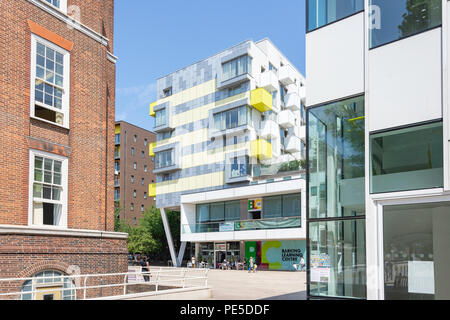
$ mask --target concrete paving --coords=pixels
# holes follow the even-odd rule
[[[306,300],[306,272],[260,271],[256,273],[248,273],[248,271],[222,270],[210,270],[208,274],[208,286],[212,288],[212,300]]]

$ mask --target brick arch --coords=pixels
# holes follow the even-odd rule
[[[65,275],[67,274],[67,271],[70,265],[64,262],[58,261],[39,261],[41,262],[37,262],[21,271],[18,276],[20,278],[27,278],[31,277],[40,272],[48,270],[53,270],[61,272]]]

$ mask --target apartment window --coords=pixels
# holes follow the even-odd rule
[[[137,195],[137,191],[135,189],[133,192],[133,196],[135,199]]]
[[[147,172],[148,170],[148,169],[147,165],[144,165],[144,172]]]
[[[145,153],[143,150],[141,153],[141,158],[145,159],[143,158],[145,158]]]
[[[135,217],[133,217],[133,225],[136,226],[137,224],[137,218]]]
[[[134,156],[135,152],[135,150],[133,146],[131,149],[131,156]]]
[[[308,31],[313,31],[313,30],[331,23],[349,16],[360,11],[364,10],[364,0],[307,0],[307,21]]]
[[[130,211],[134,211],[134,203],[131,203],[130,206]]]
[[[172,87],[170,87],[163,90],[163,96],[166,97],[171,96],[172,94]]]
[[[145,210],[144,205],[141,205],[141,212],[144,212]]]
[[[157,127],[161,126],[166,125],[166,109],[162,109],[155,112],[155,127]]]
[[[429,124],[397,130],[371,135],[370,139],[371,143],[371,181],[370,185],[371,193],[379,193],[423,189],[438,188],[443,187],[443,127],[442,122]]]
[[[380,27],[370,28],[370,47],[373,48],[422,32],[441,25],[442,21],[442,0],[398,0],[394,1],[388,0],[371,0],[370,4],[379,7],[381,16],[379,20],[381,24]],[[375,24],[375,21],[370,22]]]
[[[120,134],[115,134],[115,144],[120,144]]]
[[[164,182],[165,181],[169,181],[170,179],[170,175],[168,174],[164,174],[162,177],[162,181]]]
[[[114,192],[114,197],[115,201],[118,201],[120,198],[120,189],[115,189]]]
[[[137,135],[134,135],[133,140],[135,142],[137,142]]]
[[[244,156],[240,157],[235,157],[231,159],[231,169],[230,178],[235,178],[247,176],[251,175],[251,166],[249,163],[249,157],[247,156]]]
[[[172,131],[166,131],[162,133],[161,134],[161,140],[170,139],[172,136]]]
[[[60,10],[65,13],[67,13],[67,0],[40,0],[42,1],[49,4],[54,7]]]
[[[144,146],[147,146],[148,140],[146,139],[144,139]]]
[[[67,168],[67,159],[37,152],[31,150],[30,165],[30,172],[32,175],[30,178],[30,190],[32,190],[32,196],[31,201],[32,209],[30,221],[32,225],[49,225],[65,227],[67,224],[67,181],[68,177]]]
[[[242,93],[246,91],[246,86],[245,86],[241,84],[241,85],[236,86],[228,89],[228,95],[229,97],[237,95]]]
[[[133,165],[134,170],[138,169],[137,168],[137,164],[135,161]]]
[[[37,36],[32,35],[32,65],[31,112],[31,116],[60,125],[65,127],[69,127],[69,84],[70,56],[69,52]]]
[[[144,199],[147,199],[148,195],[147,197],[147,192],[144,192]]]
[[[278,72],[278,70],[273,64],[269,62],[269,71],[272,70],[276,72]]]
[[[248,118],[249,120],[248,113],[252,111],[246,106],[241,106],[241,107],[214,114],[214,125],[216,130],[221,131],[231,129],[248,124]]]
[[[156,154],[155,156],[156,160],[155,164],[155,168],[158,169],[169,167],[174,165],[173,160],[173,150],[166,150],[168,151],[163,151]]]
[[[131,183],[134,183],[134,176],[132,175],[130,179]]]
[[[119,173],[120,169],[120,163],[119,162],[115,162],[115,171],[118,171]]]
[[[115,152],[114,154],[116,159],[119,158],[120,158],[120,147],[116,146],[115,148]]]
[[[222,67],[222,81],[225,81],[239,76],[247,73],[251,74],[251,66],[252,58],[247,55],[245,55],[238,58],[232,60],[223,64]]]
[[[141,180],[141,185],[144,185],[145,184],[145,180],[143,177]]]

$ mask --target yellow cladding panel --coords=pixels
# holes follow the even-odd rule
[[[208,135],[208,130],[209,129],[205,128],[204,129],[198,130],[181,135],[168,139],[160,141],[157,142],[157,146],[160,147],[165,145],[179,142],[180,143],[180,147],[187,146],[198,143],[198,142],[205,141],[209,140]]]
[[[115,134],[120,134],[120,125],[118,124],[116,125],[115,126]]]
[[[156,142],[153,142],[149,144],[149,156],[153,157],[155,156],[154,149],[155,147],[156,149]]]
[[[251,142],[251,157],[256,158],[263,160],[270,159],[272,158],[272,144],[267,141],[263,139],[259,139]]]
[[[224,184],[224,171],[209,174],[201,175],[187,178],[157,183],[158,191],[158,195],[162,195],[162,194],[182,192],[190,190],[194,190],[213,187],[220,186]]]
[[[157,102],[153,102],[155,103],[151,103],[150,106],[150,116],[155,117],[155,114],[156,116],[154,109],[156,105],[157,107]]]
[[[264,112],[272,110],[273,105],[272,104],[273,100],[272,96],[266,89],[262,88],[257,88],[251,92],[251,104],[253,107],[261,112]]]
[[[157,104],[161,104],[169,102],[171,106],[176,106],[183,103],[205,96],[214,93],[216,90],[216,80],[214,79],[209,81],[208,81],[196,86],[164,98],[157,101]]]
[[[156,197],[156,183],[152,183],[154,184],[149,184],[149,196],[152,197]]]

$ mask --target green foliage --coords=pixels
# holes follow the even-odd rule
[[[160,210],[153,206],[145,211],[137,226],[133,227],[124,221],[118,219],[120,210],[117,210],[115,217],[115,231],[128,233],[129,237],[127,243],[128,251],[131,253],[139,253],[149,255],[162,257],[163,260],[169,257],[169,251],[163,223]],[[179,248],[180,230],[180,215],[176,212],[167,212],[167,216],[176,250]]]

